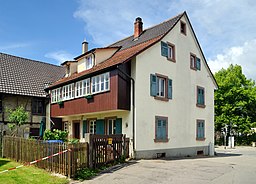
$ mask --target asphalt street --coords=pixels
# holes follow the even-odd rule
[[[144,160],[140,160],[132,161],[117,170],[107,172],[96,177],[94,179],[81,182],[84,184],[147,184],[151,183],[162,184],[256,184],[256,147],[237,147],[234,149],[225,149],[221,146],[220,148],[216,148],[217,156],[213,157],[179,158],[181,159],[166,159]]]

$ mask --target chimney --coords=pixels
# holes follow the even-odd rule
[[[141,18],[139,17],[137,17],[134,24],[134,38],[138,38],[141,33],[142,33],[143,29],[143,23]]]
[[[86,53],[88,50],[88,43],[85,38],[84,41],[82,43],[82,54]]]

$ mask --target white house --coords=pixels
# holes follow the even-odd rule
[[[87,133],[100,134],[126,134],[130,139],[131,156],[138,158],[152,158],[162,156],[181,156],[201,154],[214,155],[214,91],[218,86],[208,66],[186,12],[185,12],[150,28],[143,30],[142,18],[137,18],[134,24],[134,34],[107,47],[88,50],[88,42],[83,42],[83,53],[72,61],[62,63],[67,69],[66,77],[56,82],[48,88],[51,94],[50,116],[59,119],[62,124],[63,129],[68,130],[70,137],[78,138],[83,141]]]

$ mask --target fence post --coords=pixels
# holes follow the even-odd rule
[[[71,178],[71,169],[72,165],[71,158],[71,153],[73,152],[69,151],[67,152],[68,156],[68,177]],[[72,148],[71,144],[68,144],[68,145],[67,149],[71,149]]]
[[[89,168],[93,168],[93,140],[92,136],[94,135],[90,134],[89,135],[89,153],[88,151],[89,159]]]

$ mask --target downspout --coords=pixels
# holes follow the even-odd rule
[[[133,123],[132,121],[133,126],[132,130],[133,136],[133,152],[135,149],[135,112],[134,114],[135,110],[135,102],[134,104],[135,100],[135,80],[129,75],[119,68],[118,64],[117,67],[118,71],[119,71],[127,77],[132,81],[132,119]]]

